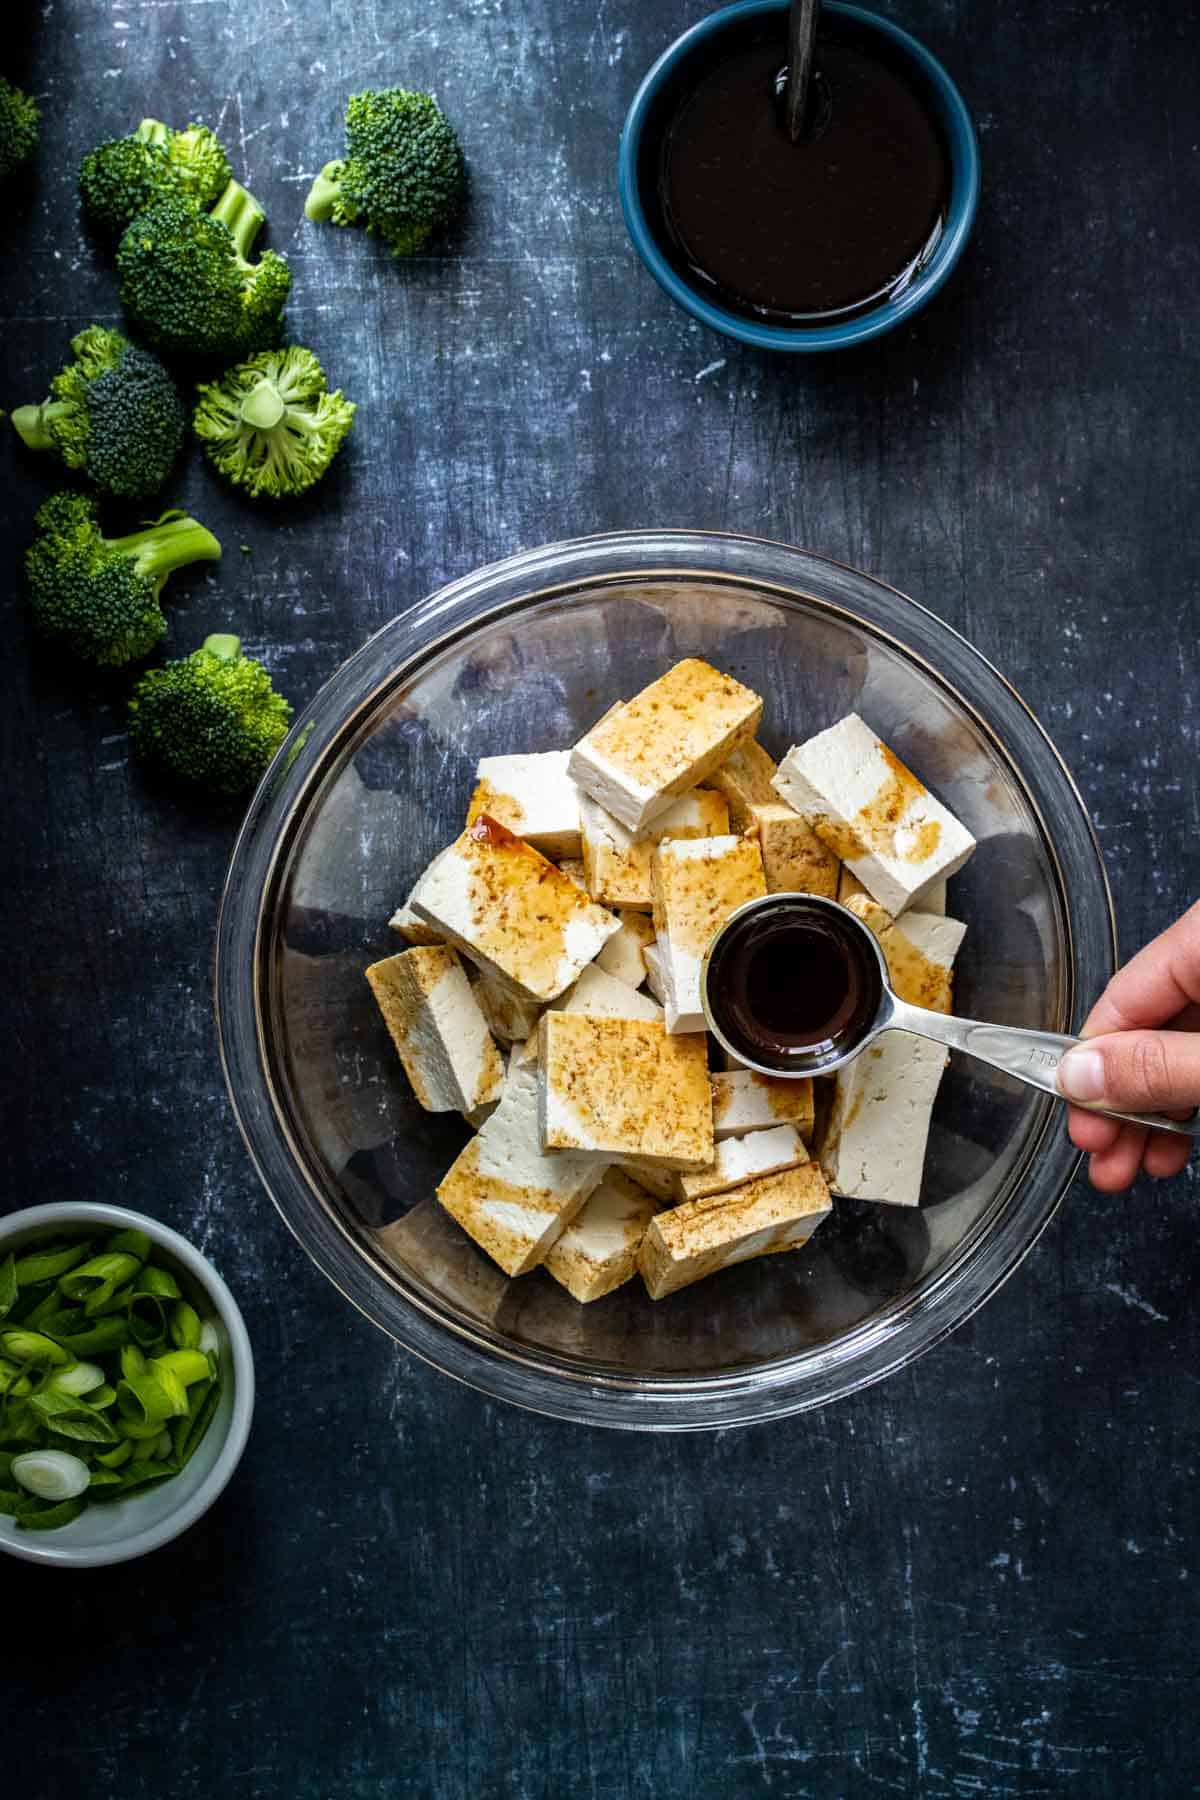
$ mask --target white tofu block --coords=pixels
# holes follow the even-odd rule
[[[498,1099],[503,1083],[503,1063],[456,954],[445,946],[416,947],[374,963],[364,971],[419,1103],[428,1111],[469,1111]]]
[[[811,1160],[804,1142],[794,1125],[784,1124],[773,1128],[755,1131],[743,1137],[727,1137],[717,1142],[714,1161],[707,1170],[678,1173],[675,1178],[678,1196],[685,1201],[722,1193],[753,1179],[796,1167]]]
[[[702,960],[715,933],[738,906],[767,892],[759,848],[752,840],[731,835],[708,839],[667,840],[655,851],[653,874],[655,895],[654,917],[667,997],[665,1002],[668,1030],[673,1033],[701,1032],[706,1028],[699,989]]]
[[[778,798],[771,785],[778,768],[773,759],[752,736],[740,740],[725,761],[706,778],[710,786],[722,794],[727,801],[729,812],[729,829],[739,833],[746,831],[752,823],[750,810],[753,806],[774,802]]]
[[[926,1146],[934,1102],[946,1067],[946,1053],[943,1047],[898,1031],[885,1032],[837,1074],[834,1100],[819,1150],[822,1167],[834,1193],[896,1205],[914,1206],[919,1203]]]
[[[545,1149],[592,1153],[610,1162],[627,1156],[678,1169],[704,1168],[713,1160],[712,1108],[704,1041],[699,1038],[671,1038],[658,1021],[595,1017],[551,1010],[542,1016],[538,1050],[541,1140]]]
[[[403,937],[413,947],[426,947],[439,944],[444,941],[435,930],[413,912],[407,900],[388,920],[389,927]]]
[[[552,1010],[598,1017],[639,1019],[662,1022],[664,1009],[652,998],[593,964],[584,970],[578,980],[566,993],[552,1004]],[[536,1052],[536,1039],[531,1039],[533,1044]]]
[[[465,1121],[474,1130],[478,1131],[496,1109],[499,1101],[494,1101],[472,1109],[463,1109],[462,1114]]]
[[[581,856],[561,858],[557,860],[560,871],[570,879],[579,887],[586,890],[587,886],[585,866]]]
[[[890,983],[899,998],[909,1004],[948,1014],[952,1011],[951,967],[967,930],[962,922],[939,915],[909,910],[898,923],[878,904],[865,895],[853,895],[846,903],[848,909],[868,925],[879,942],[887,964]]]
[[[919,900],[924,891],[962,866],[975,848],[974,838],[856,714],[849,714],[835,725],[786,753],[773,783],[779,795],[807,819],[817,834],[848,867],[873,897],[894,916]]]
[[[711,1078],[715,1136],[718,1141],[767,1130],[788,1122],[805,1138],[812,1130],[814,1118],[813,1084],[810,1078],[790,1079],[765,1075],[742,1068],[713,1074]]]
[[[584,795],[581,810],[585,883],[593,898],[611,906],[649,911],[652,906],[652,859],[655,846],[667,837],[693,838],[717,836],[729,833],[729,811],[725,799],[708,788],[695,788],[678,800],[635,836],[595,802]]]
[[[538,1131],[538,1081],[536,1065],[528,1063],[510,1074],[499,1106],[461,1153],[437,1189],[438,1201],[473,1240],[512,1277],[536,1267],[604,1175],[605,1163],[593,1157],[542,1153]]]
[[[600,721],[572,750],[568,771],[580,788],[635,834],[667,808],[675,797],[696,786],[726,758],[740,739],[754,732],[761,716],[762,700],[739,682],[698,659],[684,659],[614,713]]]
[[[662,1203],[670,1207],[677,1203],[678,1197],[675,1184],[676,1172],[668,1167],[644,1162],[634,1157],[622,1157],[615,1166],[626,1172],[641,1186]]]
[[[513,992],[511,986],[486,969],[472,964],[468,972],[479,1006],[492,1033],[503,1044],[527,1039],[535,1033],[542,1006]]]
[[[748,808],[749,822],[745,831],[759,843],[767,886],[770,892],[803,892],[836,899],[840,865],[836,856],[822,841],[805,819],[790,806],[776,800],[768,804],[753,804]]]
[[[947,903],[947,880],[943,878],[934,882],[923,891],[917,904],[922,913],[945,915]],[[850,871],[844,863],[839,868],[836,899],[844,905],[857,894],[868,897],[866,888]],[[908,917],[907,910],[900,917]]]
[[[620,1169],[610,1168],[554,1244],[545,1258],[544,1269],[581,1303],[588,1303],[609,1294],[635,1276],[637,1252],[651,1218],[659,1210],[656,1200]]]
[[[484,814],[433,862],[410,898],[413,911],[463,950],[519,998],[542,1004],[562,992],[620,928],[620,920],[596,905],[566,876],[530,846]]]
[[[645,942],[654,940],[653,924],[645,915],[622,908],[620,928],[605,944],[595,960],[595,966],[635,988],[640,987],[646,976],[644,953]]]
[[[732,1264],[800,1247],[832,1210],[828,1190],[818,1167],[812,1163],[755,1180],[720,1195],[688,1202],[658,1214],[649,1224],[638,1255],[638,1266],[651,1298],[659,1299]]]
[[[493,818],[551,859],[580,856],[579,790],[566,771],[571,751],[549,751],[538,753],[483,757],[477,765],[476,786],[470,800],[466,823],[469,828],[482,814]]]
[[[644,946],[643,954],[646,970],[646,982],[651,994],[661,1003],[666,1001],[666,979],[662,953],[656,942]]]

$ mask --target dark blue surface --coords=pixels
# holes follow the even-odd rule
[[[140,1565],[73,1578],[5,1563],[0,1783],[6,1795],[249,1800],[725,1800],[898,1795],[1171,1800],[1199,1789],[1195,1546],[1199,1372],[1196,1175],[1113,1199],[1078,1186],[1029,1260],[975,1321],[903,1375],[827,1413],[722,1437],[659,1441],[587,1433],[492,1407],[400,1355],[311,1270],[257,1186],[222,1095],[210,1006],[214,914],[235,821],[179,808],[146,791],[129,764],[120,683],[63,675],[28,643],[17,560],[49,473],[8,441],[0,490],[7,638],[0,705],[5,1205],[96,1195],[156,1213],[211,1255],[241,1300],[257,1353],[260,1405],[245,1462],[217,1508],[183,1540]],[[829,360],[772,358],[710,334],[660,294],[628,245],[612,175],[620,123],[645,69],[697,14],[686,0],[617,4],[291,0],[64,0],[7,14],[1,58],[58,120],[32,182],[5,203],[0,405],[41,396],[73,330],[119,316],[111,269],[78,232],[73,173],[84,148],[152,113],[218,120],[296,275],[291,325],[361,408],[339,468],[309,500],[274,514],[229,495],[193,455],[164,501],[196,512],[227,544],[224,564],[172,583],[170,649],[234,624],[300,703],[379,625],[450,576],[521,547],[595,529],[663,523],[746,530],[800,542],[884,577],[943,614],[1018,684],[1077,773],[1106,851],[1127,950],[1176,914],[1197,886],[1200,536],[1196,527],[1199,50],[1192,8],[913,0],[884,8],[946,61],[978,122],[988,175],[975,234],[954,277],[914,322]],[[390,79],[434,88],[462,129],[474,182],[464,227],[413,265],[396,266],[370,238],[302,221],[306,180],[336,151],[343,95]]]

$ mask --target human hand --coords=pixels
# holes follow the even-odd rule
[[[1059,1088],[1068,1097],[1111,1104],[1114,1108],[1185,1115],[1200,1104],[1200,905],[1199,901],[1119,970],[1089,1015],[1080,1035],[1096,1043],[1067,1052],[1058,1069]],[[1141,1170],[1158,1179],[1174,1176],[1185,1167],[1192,1145],[1188,1138],[1123,1123],[1071,1106],[1068,1123],[1073,1144],[1090,1155],[1089,1176],[1094,1187],[1111,1193],[1128,1188]]]

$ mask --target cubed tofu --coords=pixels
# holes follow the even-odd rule
[[[596,1017],[627,1018],[662,1022],[664,1010],[651,996],[637,991],[627,983],[609,974],[595,963],[584,970],[576,983],[551,1006],[553,1010]]]
[[[472,964],[468,970],[477,1001],[491,1031],[498,1041],[505,1044],[527,1039],[535,1033],[541,1005],[513,992],[509,984],[499,978],[489,970]]]
[[[548,860],[501,824],[483,815],[431,865],[410,898],[414,912],[460,947],[518,997],[543,1004],[562,992],[620,928],[617,917],[595,904]]]
[[[707,788],[697,788],[680,798],[636,836],[585,795],[581,803],[581,812],[585,884],[593,898],[610,906],[648,911],[652,908],[651,862],[656,845],[667,837],[690,838],[718,836],[729,832],[729,812],[724,798]]]
[[[656,1300],[735,1263],[800,1247],[831,1211],[829,1192],[819,1168],[810,1162],[796,1168],[750,1181],[721,1195],[688,1202],[658,1214],[650,1221],[638,1255],[638,1266],[651,1297]]]
[[[499,1106],[460,1154],[437,1189],[438,1201],[473,1239],[509,1275],[516,1276],[535,1268],[602,1178],[606,1167],[602,1160],[565,1153],[545,1154],[540,1147],[538,1124],[538,1080],[536,1064],[529,1063],[511,1071]]]
[[[585,866],[581,856],[558,859],[558,865],[561,872],[574,882],[577,886],[586,890],[587,886]]]
[[[811,1160],[805,1144],[794,1125],[787,1124],[756,1131],[742,1137],[728,1137],[717,1142],[714,1160],[707,1170],[677,1173],[674,1178],[678,1195],[684,1201],[715,1195],[741,1185],[750,1180],[798,1166]]]
[[[752,840],[730,835],[708,839],[668,840],[656,849],[653,866],[655,923],[665,981],[667,1026],[671,1033],[695,1033],[706,1029],[700,990],[701,963],[714,935],[735,909],[767,892],[759,848]]]
[[[410,904],[407,900],[388,920],[389,927],[405,939],[413,947],[425,947],[439,944],[444,941],[436,931],[412,911]]]
[[[651,993],[660,1003],[665,1002],[666,994],[665,973],[662,954],[655,941],[643,947],[643,957],[646,969],[646,983]]]
[[[630,831],[637,833],[727,758],[736,743],[756,730],[762,711],[762,700],[742,684],[697,658],[686,658],[593,728],[572,750],[568,771],[577,784]]]
[[[642,1162],[637,1157],[621,1158],[617,1165],[664,1205],[671,1206],[677,1203],[676,1171],[656,1164]]]
[[[549,751],[538,753],[484,757],[478,762],[476,785],[470,800],[466,823],[468,827],[483,815],[493,818],[550,858],[579,857],[581,848],[578,788],[566,771],[571,751]]]
[[[624,908],[619,910],[620,928],[606,943],[595,960],[595,966],[635,988],[640,987],[646,977],[644,950],[646,943],[655,941],[652,921],[644,914]]]
[[[503,1062],[456,954],[445,946],[416,947],[374,963],[364,971],[419,1103],[428,1111],[470,1111],[499,1098],[504,1076]]]
[[[947,903],[947,880],[943,878],[934,882],[922,892],[917,905],[922,913],[945,916]],[[867,896],[867,890],[845,865],[840,864],[838,878],[837,900],[844,905],[856,895]],[[907,917],[907,910],[902,916]]]
[[[544,1269],[578,1301],[586,1304],[608,1295],[634,1276],[638,1249],[659,1203],[623,1171],[611,1167],[552,1246],[545,1260]]]
[[[773,759],[752,736],[741,740],[722,764],[706,778],[710,786],[722,794],[728,803],[729,815],[729,829],[739,833],[746,831],[751,823],[751,807],[776,802],[777,796],[771,784],[778,769]]]
[[[788,751],[773,783],[779,795],[807,819],[818,835],[862,883],[870,895],[895,916],[918,901],[926,889],[960,868],[975,848],[975,839],[859,717],[852,713],[822,733]]]
[[[967,929],[962,922],[943,916],[910,910],[899,923],[867,895],[855,895],[846,902],[847,908],[866,923],[878,940],[888,967],[890,984],[900,999],[912,1005],[948,1014],[952,1011],[952,966]]]
[[[678,1169],[705,1168],[714,1156],[711,1097],[704,1044],[702,1038],[672,1038],[658,1021],[607,1018],[552,1011],[544,1013],[539,1029],[540,1118],[542,1146],[548,1151],[587,1152],[610,1161],[627,1156]]]
[[[775,802],[750,805],[747,831],[759,844],[767,887],[769,892],[804,892],[836,899],[840,865],[837,858],[802,816],[785,803]]]
[[[814,1118],[813,1081],[808,1077],[789,1078],[768,1076],[749,1069],[740,1068],[711,1075],[715,1137],[718,1141],[768,1129],[790,1122],[806,1139],[812,1129]]]
[[[934,1102],[946,1067],[946,1052],[941,1046],[899,1031],[887,1031],[837,1073],[834,1099],[822,1136],[819,1160],[834,1193],[890,1204],[912,1206],[919,1204],[926,1147]]]

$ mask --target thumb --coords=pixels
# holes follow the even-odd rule
[[[1082,1103],[1105,1104],[1119,1109],[1140,1110],[1191,1111],[1200,1101],[1200,1033],[1140,1030],[1131,1030],[1092,1038],[1065,1054],[1057,1072],[1058,1087],[1068,1098]]]

